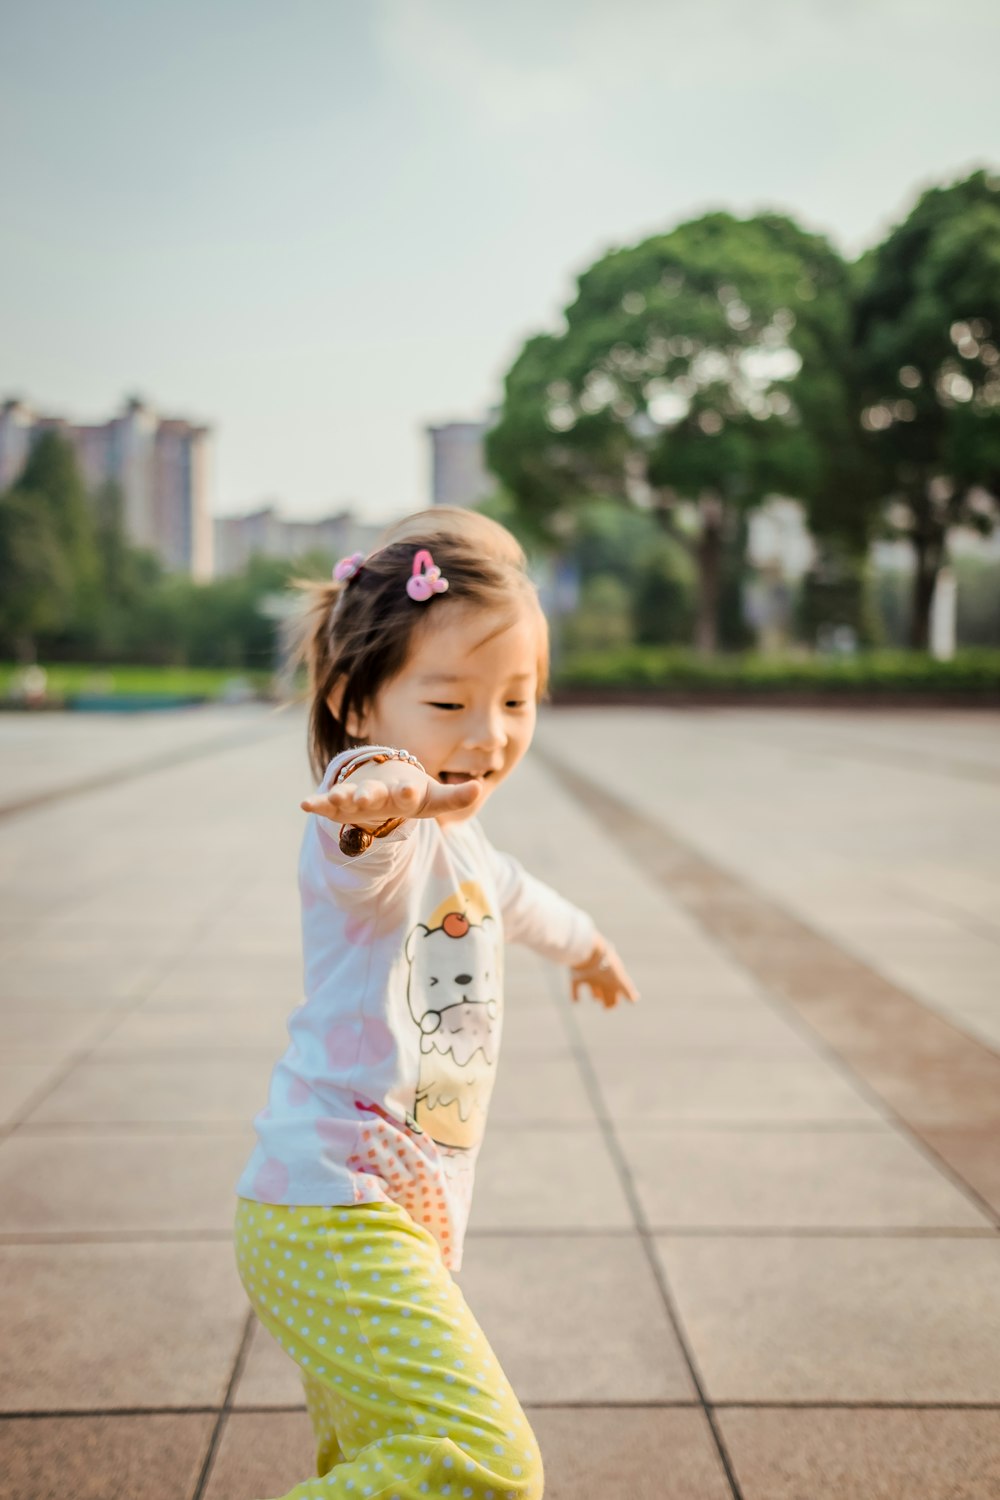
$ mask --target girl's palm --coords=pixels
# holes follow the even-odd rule
[[[386,821],[398,818],[434,817],[442,813],[466,809],[474,805],[482,796],[482,787],[478,780],[445,785],[423,772],[414,772],[412,776],[402,776],[386,781],[359,773],[325,792],[303,800],[299,805],[303,810],[316,813],[340,824],[353,824],[374,829]]]

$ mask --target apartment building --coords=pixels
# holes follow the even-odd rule
[[[146,403],[132,397],[117,416],[102,424],[77,424],[60,415],[40,413],[21,399],[8,399],[0,404],[0,490],[8,487],[18,477],[36,440],[45,430],[58,430],[72,443],[87,487],[93,490],[108,480],[116,480],[123,492],[125,529],[133,544],[154,551],[166,567],[205,581],[213,576],[213,535],[210,499],[210,428],[178,418],[163,418]]]

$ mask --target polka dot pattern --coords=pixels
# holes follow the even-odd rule
[[[233,1233],[239,1274],[260,1322],[300,1367],[307,1407],[316,1439],[316,1475],[295,1486],[282,1500],[316,1500],[327,1496],[411,1500],[428,1495],[480,1500],[539,1500],[543,1492],[543,1463],[533,1431],[491,1348],[448,1269],[435,1236],[399,1204],[382,1200],[337,1207],[272,1205],[239,1197]]]
[[[474,1161],[461,1152],[450,1153],[424,1138],[416,1138],[373,1110],[361,1130],[358,1145],[347,1159],[347,1165],[358,1177],[367,1174],[377,1192],[400,1206],[435,1237],[446,1266],[453,1270],[460,1269],[465,1232],[471,1207],[474,1178]]]

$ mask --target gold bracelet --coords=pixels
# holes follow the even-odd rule
[[[402,816],[385,821],[373,830],[350,824],[342,825],[338,842],[341,852],[349,857],[354,857],[366,851],[371,845],[373,838],[383,838],[407,820]],[[380,764],[393,759],[398,759],[417,766],[422,772],[424,768],[416,757],[403,749],[368,754],[360,754],[358,758],[345,764],[334,779],[333,785],[339,784],[361,767],[372,762]]]

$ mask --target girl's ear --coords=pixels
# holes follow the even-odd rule
[[[348,713],[346,722],[343,726],[347,734],[354,739],[363,739],[365,735],[365,727],[367,719],[367,715],[352,708]],[[334,718],[340,720],[342,703],[346,682],[345,678],[339,678],[327,696],[326,702],[329,709]]]

